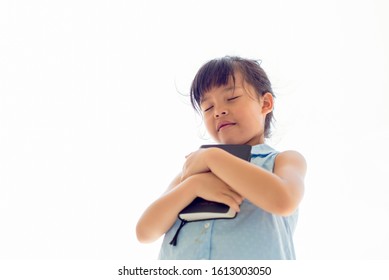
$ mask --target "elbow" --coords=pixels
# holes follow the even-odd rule
[[[286,217],[292,215],[297,209],[301,200],[301,197],[294,197],[290,195],[285,195],[285,197],[280,199],[273,205],[274,207],[272,212],[277,215]]]
[[[147,238],[146,240],[145,235],[142,229],[139,224],[139,222],[136,227],[136,234],[137,240],[141,243],[147,243]]]
[[[299,205],[289,204],[284,204],[279,206],[274,209],[273,213],[280,216],[286,217],[291,215],[297,210],[298,206]]]
[[[154,241],[155,241],[156,238],[153,238],[150,234],[149,230],[144,226],[143,227],[141,223],[138,223],[136,227],[136,234],[137,240],[141,243],[150,243]]]
[[[291,215],[296,212],[302,199],[304,195],[304,185],[303,183],[298,185],[298,187],[297,188],[295,184],[294,186],[296,187],[285,185],[284,191],[275,196],[276,198],[273,205],[274,207],[274,214],[275,214],[286,217]]]
[[[298,204],[292,202],[287,200],[281,199],[276,199],[278,200],[273,200],[271,203],[262,201],[258,203],[254,203],[256,206],[272,214],[286,217],[291,215],[297,210],[298,206]]]

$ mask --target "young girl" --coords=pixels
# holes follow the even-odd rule
[[[256,61],[235,57],[224,57],[220,59],[211,60],[200,68],[193,81],[191,89],[191,101],[195,109],[201,110],[206,128],[214,140],[221,144],[247,144],[252,146],[250,163],[218,148],[199,149],[187,156],[182,170],[172,182],[164,194],[147,208],[137,224],[136,232],[139,242],[152,242],[165,234],[159,257],[161,259],[296,259],[292,236],[296,225],[298,214],[297,208],[304,194],[304,179],[306,171],[306,163],[304,157],[296,151],[278,152],[266,144],[265,140],[270,134],[274,97],[267,75]],[[169,244],[180,226],[181,222],[177,217],[178,213],[197,197],[226,204],[236,210],[239,214],[233,219],[218,219],[192,222],[188,223],[181,229],[176,247]]]

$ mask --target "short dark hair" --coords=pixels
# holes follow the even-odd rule
[[[191,85],[190,94],[191,104],[196,111],[201,112],[200,105],[203,94],[215,87],[219,87],[227,84],[231,76],[235,85],[235,73],[240,72],[247,83],[254,87],[259,98],[268,92],[274,96],[270,81],[267,75],[260,65],[260,63],[256,60],[247,59],[235,56],[226,56],[224,57],[211,60],[204,64],[198,71]],[[270,138],[270,127],[273,120],[273,112],[269,112],[266,117],[265,121],[264,134],[266,138]]]

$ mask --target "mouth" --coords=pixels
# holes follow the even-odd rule
[[[236,125],[236,123],[221,123],[217,128],[217,132],[218,132],[225,128]]]

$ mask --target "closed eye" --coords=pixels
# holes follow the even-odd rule
[[[235,96],[231,98],[226,99],[229,101],[232,101],[242,96]]]
[[[208,107],[207,108],[202,111],[205,112],[206,112],[212,109],[214,107],[212,106]]]

